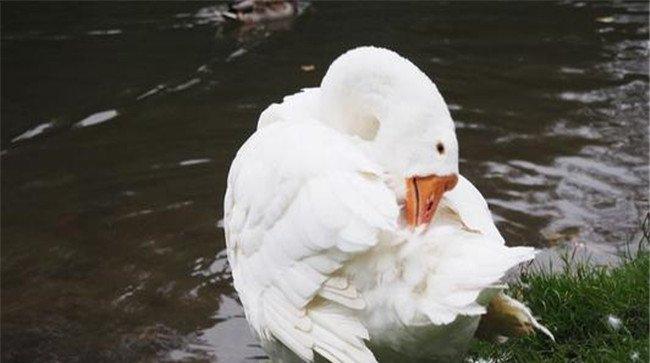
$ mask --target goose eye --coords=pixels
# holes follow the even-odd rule
[[[438,144],[437,142],[436,148],[439,154],[443,154],[445,152],[445,148],[443,144],[440,141]]]

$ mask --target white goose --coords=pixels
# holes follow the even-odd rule
[[[413,64],[390,50],[363,46],[347,52],[332,63],[319,88],[306,89],[263,111],[256,131],[240,149],[230,169],[224,205],[227,250],[235,285],[249,322],[273,360],[287,360],[292,357],[312,362],[317,354],[333,362],[370,362],[409,358],[446,361],[460,357],[466,349],[488,304],[507,307],[520,331],[530,332],[534,326],[551,335],[544,327],[538,324],[524,305],[498,292],[504,287],[498,283],[508,269],[535,256],[530,247],[506,247],[480,192],[458,172],[458,146],[452,119],[444,101],[433,82]]]

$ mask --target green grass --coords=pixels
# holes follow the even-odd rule
[[[646,251],[626,259],[622,265],[613,268],[595,267],[582,263],[567,266],[563,272],[554,274],[540,271],[529,272],[522,276],[520,281],[510,287],[508,294],[524,303],[532,309],[534,315],[541,318],[540,322],[548,327],[555,336],[555,343],[541,334],[523,338],[513,338],[502,344],[475,340],[469,353],[469,361],[524,362],[564,362],[568,361],[583,362],[649,362],[649,282],[650,254]],[[620,319],[621,324],[618,329],[607,322],[610,316]]]

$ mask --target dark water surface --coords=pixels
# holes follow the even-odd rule
[[[1,158],[2,173],[1,330],[2,362],[51,361],[86,361],[213,360],[232,362],[259,359],[264,354],[250,337],[226,267],[223,232],[218,228],[227,170],[236,150],[253,131],[258,114],[272,102],[303,87],[317,85],[331,60],[348,48],[369,44],[391,47],[413,61],[435,81],[448,102],[457,125],[461,151],[461,170],[485,195],[510,245],[578,247],[600,255],[611,253],[635,231],[648,209],[648,3],[433,3],[315,3],[298,20],[245,29],[222,26],[212,14],[212,3],[149,3],[76,4],[2,3],[2,57]],[[302,71],[301,65],[314,65],[315,71]]]

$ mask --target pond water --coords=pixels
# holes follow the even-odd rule
[[[648,209],[648,3],[547,2],[543,3],[315,3],[295,20],[242,28],[221,24],[211,3],[137,3],[107,4],[2,3],[1,212],[2,361],[85,361],[212,360],[234,362],[260,359],[265,356],[249,332],[231,282],[225,258],[223,232],[218,226],[228,167],[238,148],[255,129],[257,116],[267,105],[306,86],[317,86],[330,61],[353,46],[372,44],[392,48],[412,60],[436,82],[453,112],[460,144],[461,170],[484,194],[509,244],[584,249],[595,255],[610,255],[637,230]]]

